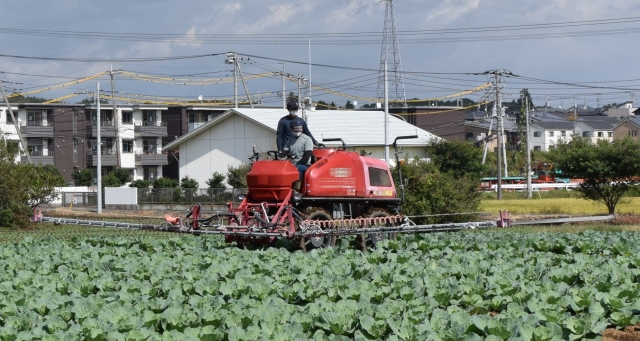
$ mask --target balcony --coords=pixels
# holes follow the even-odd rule
[[[100,127],[100,133],[101,137],[116,137],[116,127],[113,121],[102,121]],[[97,137],[97,125],[93,121],[91,126],[87,126],[87,130],[91,132],[91,137]]]
[[[138,152],[135,156],[135,166],[161,166],[168,165],[168,160],[167,155],[163,153],[159,153],[154,150],[145,150],[147,151]]]
[[[43,152],[45,151],[36,151],[31,153],[31,159],[33,164],[50,165],[54,165],[54,152],[52,151]],[[21,163],[28,163],[28,159],[26,155],[22,155],[21,158]]]
[[[166,122],[149,122],[146,121],[142,122],[135,122],[134,131],[134,137],[164,137],[168,135],[167,130]]]
[[[111,151],[107,150],[103,150],[101,157],[101,166],[117,166],[117,155]],[[86,156],[87,166],[97,166],[98,164],[97,151],[96,153],[92,152],[88,152]]]
[[[26,122],[20,122],[20,131],[24,136],[29,137],[49,137],[53,136],[54,128],[52,124],[39,121],[30,121]]]

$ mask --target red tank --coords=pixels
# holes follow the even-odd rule
[[[327,153],[310,166],[305,175],[303,197],[346,197],[369,198],[396,198],[396,190],[388,166],[381,160],[369,157],[361,156],[357,153],[340,150]]]
[[[259,201],[284,201],[291,190],[293,182],[297,181],[299,177],[298,169],[288,161],[282,161],[272,160],[270,161],[258,161],[254,162],[250,171],[247,175],[247,182],[249,189],[249,195],[252,200]]]

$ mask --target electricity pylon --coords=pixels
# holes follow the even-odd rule
[[[402,70],[400,54],[395,23],[395,18],[393,6],[393,0],[383,0],[386,4],[384,27],[382,41],[379,77],[377,93],[377,98],[380,99],[384,98],[384,72],[385,64],[389,64],[388,71],[389,90],[391,97],[392,106],[406,106],[406,99],[404,82]],[[392,60],[389,58],[391,54]]]

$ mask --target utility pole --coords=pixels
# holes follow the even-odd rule
[[[235,66],[239,72],[243,85],[247,99],[249,102],[251,108],[253,109],[254,107],[248,91],[248,89],[243,76],[238,60],[238,58],[235,58]],[[244,59],[244,57],[241,57],[241,59]]]
[[[4,89],[2,80],[0,80],[0,90],[2,91],[2,95],[7,106],[10,115],[13,121],[23,149],[27,157],[28,163],[31,164],[33,163],[26,143],[20,129],[19,123],[17,119],[14,114],[5,92]]]
[[[283,61],[282,66],[282,75],[281,73],[282,79],[282,101],[283,109],[287,110],[286,109],[286,97],[285,78],[285,64]]]
[[[526,93],[523,93],[523,99],[525,102],[525,112],[526,134],[526,167],[527,175],[526,179],[527,189],[527,198],[530,199],[532,198],[532,190],[531,167],[531,161],[530,138],[530,129],[529,106],[529,98]]]
[[[492,74],[495,76],[496,98],[495,106],[496,110],[497,118],[497,133],[498,137],[497,146],[497,199],[500,200],[502,199],[502,162],[503,134],[502,109],[501,102],[501,96],[500,92],[501,88],[501,79],[502,75],[513,75],[510,71],[499,69],[501,70],[497,70],[487,71],[482,74]]]
[[[100,214],[102,213],[102,180],[101,169],[102,165],[101,160],[101,135],[100,122],[101,118],[100,111],[100,84],[98,81],[97,86],[96,96],[97,108],[97,191],[98,195],[97,202],[97,213]]]
[[[310,106],[313,106],[312,98],[311,93],[312,93],[311,84],[311,41],[309,37],[309,71],[308,88],[308,92],[309,96],[308,97],[308,102]]]
[[[236,60],[236,56],[235,52],[228,52],[226,56],[225,64],[233,64],[234,68],[233,71],[234,93],[234,108],[238,108],[238,101],[237,82],[237,78],[236,74],[237,72],[236,65],[237,67]]]
[[[120,122],[120,118],[117,114],[115,98],[115,92],[114,75],[123,72],[119,70],[114,71],[112,67],[108,73],[110,75],[111,85],[113,116],[113,119],[115,127],[115,134],[116,154],[117,168],[121,167],[120,149],[119,132]]]

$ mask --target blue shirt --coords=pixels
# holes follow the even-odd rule
[[[290,126],[291,121],[299,117],[288,115],[281,118],[278,124],[277,131],[277,137],[276,142],[278,151],[283,150],[285,144],[288,140],[294,136]],[[306,124],[303,119],[303,134],[304,134],[311,138],[314,145],[318,144],[310,132]]]

